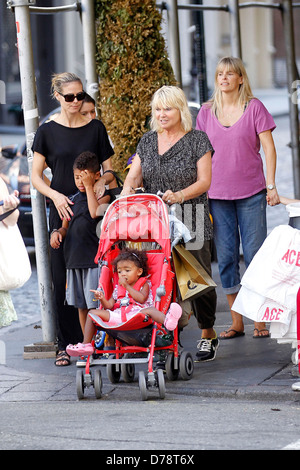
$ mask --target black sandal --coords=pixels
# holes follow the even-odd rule
[[[57,354],[55,362],[55,365],[59,367],[67,366],[71,364],[70,357],[66,352],[67,351],[59,351]]]

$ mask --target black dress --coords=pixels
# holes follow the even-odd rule
[[[67,196],[74,194],[77,190],[74,180],[73,171],[73,164],[77,156],[84,151],[94,152],[98,157],[100,164],[112,156],[114,152],[109,142],[105,126],[98,120],[93,120],[81,127],[70,128],[51,121],[41,125],[36,132],[32,150],[41,154],[46,158],[46,162],[52,172],[51,188]],[[79,322],[77,308],[65,305],[66,268],[64,259],[63,244],[56,250],[50,248],[52,278],[54,297],[54,307],[57,321],[58,339],[58,350],[64,350],[69,343],[74,344],[82,341],[82,333]],[[62,222],[52,200],[50,204],[49,223],[50,232],[61,227]]]

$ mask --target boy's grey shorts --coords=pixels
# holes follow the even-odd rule
[[[81,309],[89,309],[98,307],[98,301],[93,301],[94,297],[94,293],[90,292],[90,289],[96,290],[98,286],[99,277],[98,272],[98,267],[93,268],[81,269],[67,269],[66,304],[74,306]]]

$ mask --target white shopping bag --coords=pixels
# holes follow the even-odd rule
[[[292,316],[295,312],[280,304],[275,301],[250,290],[243,286],[242,286],[232,307],[232,310],[256,322],[276,323],[280,325],[280,329],[281,335],[285,335],[288,331]]]
[[[272,335],[272,330],[275,332],[276,336],[285,337],[290,334],[291,328],[291,324],[296,316],[297,308],[297,295],[300,285],[300,231],[289,226],[277,226],[267,238],[260,249],[256,254],[246,271],[241,281],[242,286],[232,307],[233,310],[257,322],[265,322],[275,326],[270,330]]]
[[[291,310],[296,312],[296,303],[297,293],[300,286],[300,231],[289,226],[278,226],[270,234],[254,257],[243,277],[241,283],[243,286],[256,293],[273,300]]]

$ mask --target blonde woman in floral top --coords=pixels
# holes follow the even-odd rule
[[[211,245],[213,232],[208,209],[207,192],[211,183],[211,159],[213,152],[212,146],[205,132],[192,130],[192,120],[185,95],[180,88],[173,86],[164,86],[154,93],[152,101],[152,109],[151,130],[142,137],[138,145],[136,154],[124,183],[122,195],[133,193],[133,188],[143,185],[146,191],[155,194],[160,190],[163,194],[162,199],[169,205],[176,204],[176,214],[189,229],[194,238],[193,243],[189,243],[189,249],[211,276]],[[218,340],[214,328],[216,304],[216,294],[214,289],[191,302],[185,301],[181,303],[184,312],[179,323],[179,328],[187,325],[191,308],[202,331],[202,336],[198,344],[197,361],[205,361],[214,359],[218,345]]]

